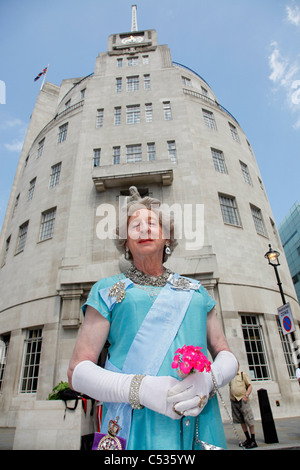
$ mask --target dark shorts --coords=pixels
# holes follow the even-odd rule
[[[248,401],[246,404],[243,399],[239,401],[231,401],[231,407],[233,422],[236,423],[241,424],[246,423],[249,427],[254,425],[254,419],[251,407]]]

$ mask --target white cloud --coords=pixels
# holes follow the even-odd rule
[[[269,79],[274,83],[275,91],[280,92],[281,90],[284,94],[286,104],[293,113],[300,114],[300,63],[299,56],[295,59],[286,58],[281,53],[277,42],[272,42],[271,46],[273,50],[269,56],[269,65],[271,73],[270,72]],[[298,116],[296,124],[293,126],[296,130],[300,128],[300,119]]]
[[[296,26],[300,26],[300,9],[297,5],[292,7],[290,6],[288,6],[286,7],[287,19],[290,23],[296,25]]]
[[[8,143],[4,144],[4,146],[8,151],[15,152],[21,152],[23,146],[24,140],[15,140],[10,144]]]
[[[17,118],[14,119],[6,121],[6,126],[10,128],[17,126],[23,126],[26,124],[24,123],[23,122],[23,121]]]
[[[19,118],[14,118],[12,119],[8,119],[1,124],[1,129],[6,131],[5,132],[7,142],[2,144],[6,149],[11,152],[21,152],[23,145],[27,129],[27,125]]]
[[[296,130],[300,129],[300,117],[297,122],[293,125],[293,128]]]
[[[272,42],[270,47],[273,47],[273,51],[269,57],[269,64],[271,71],[271,73],[269,77],[271,81],[275,83],[282,80],[283,77],[287,66],[287,61],[281,57],[277,42]]]

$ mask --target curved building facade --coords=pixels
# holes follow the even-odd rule
[[[300,316],[299,305],[253,150],[237,120],[220,105],[212,89],[197,73],[173,61],[167,45],[159,45],[155,29],[110,35],[107,51],[97,56],[94,73],[85,77],[64,80],[60,87],[46,82],[40,92],[31,118],[16,174],[1,235],[0,304],[1,370],[0,381],[0,427],[17,427],[18,415],[33,402],[44,402],[54,386],[66,377],[68,364],[82,321],[81,307],[94,281],[121,271],[122,265],[110,234],[121,196],[126,195],[130,185],[136,185],[142,193],[158,198],[174,210],[179,227],[179,243],[166,265],[180,273],[200,280],[217,302],[217,312],[231,348],[253,381],[254,391],[263,386],[268,392],[274,416],[292,416],[298,413],[298,389],[290,339],[282,333],[277,314],[281,301],[274,273],[264,258],[269,245],[281,252],[280,276],[285,294],[293,313],[298,337]],[[256,398],[252,401],[256,418],[260,416]]]

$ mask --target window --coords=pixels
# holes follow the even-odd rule
[[[290,335],[287,335],[283,334],[282,326],[281,325],[280,320],[276,317],[279,335],[280,337],[286,363],[289,376],[290,379],[295,379],[296,377],[296,367],[294,363],[292,349],[293,351],[293,347],[291,343],[291,339]]]
[[[236,127],[230,123],[229,122],[229,126],[232,136],[233,140],[239,143],[240,142]]]
[[[127,91],[129,92],[134,91],[138,91],[139,89],[139,76],[130,76],[132,77],[127,77]]]
[[[117,79],[116,77],[116,92],[119,93],[122,91],[122,78],[118,77]]]
[[[42,156],[45,140],[45,138],[44,138],[39,142],[38,147],[37,158],[41,157],[41,154]]]
[[[134,66],[138,65],[138,57],[128,57],[127,61],[127,65],[130,66]]]
[[[126,151],[127,163],[134,163],[142,161],[142,146],[141,144],[137,144],[135,145],[127,145],[126,147]]]
[[[222,173],[225,173],[228,174],[224,156],[222,151],[215,149],[211,148],[212,156],[214,164],[215,170]]]
[[[207,127],[212,128],[210,129],[216,130],[216,125],[213,113],[207,110],[202,109],[204,110],[202,110],[203,113],[204,121]]]
[[[24,250],[25,245],[27,236],[29,221],[27,221],[19,227],[19,231],[17,244],[16,253],[17,254]]]
[[[36,178],[34,178],[34,179],[30,181],[30,184],[28,192],[28,196],[27,201],[32,200],[34,192],[36,182]]]
[[[151,89],[150,74],[145,74],[144,77],[144,88],[145,90],[149,90]]]
[[[265,350],[264,340],[263,339],[262,330],[258,320],[257,316],[243,315],[241,317],[241,323],[245,346],[248,363],[250,372],[250,376],[251,380],[256,381],[271,380],[268,362]]]
[[[7,335],[1,335],[0,338],[0,393],[2,390],[4,375],[6,366],[6,362],[7,354],[10,340],[10,336],[9,334]]]
[[[168,155],[172,163],[177,163],[177,157],[176,146],[175,141],[169,141],[167,142],[168,146]]]
[[[121,58],[117,58],[117,67],[120,68],[123,66],[123,59]]]
[[[104,110],[105,109],[99,109],[97,110],[96,123],[96,128],[100,128],[103,127]]]
[[[114,110],[114,125],[121,125],[121,107],[115,107]]]
[[[81,99],[84,99],[85,97],[86,89],[82,89],[80,93]]]
[[[235,198],[231,196],[221,195],[219,195],[220,206],[221,208],[224,223],[233,225],[237,226],[241,226],[241,224]]]
[[[25,341],[23,367],[20,389],[20,393],[34,393],[37,391],[39,371],[41,357],[42,341],[42,329],[32,329],[27,331],[27,337]]]
[[[136,124],[140,122],[140,105],[134,105],[130,106],[127,106],[126,109],[126,120],[127,124]]]
[[[276,228],[275,222],[270,218],[270,222],[274,236],[276,240],[278,246],[279,244],[280,246],[280,238]],[[300,250],[299,253],[300,255]]]
[[[114,165],[119,164],[120,164],[120,146],[116,146],[118,147],[113,147],[113,163]]]
[[[11,239],[11,234],[6,240],[5,245],[5,249],[3,257],[1,264],[1,268],[2,267],[5,265],[7,256],[9,250]],[[0,359],[1,357],[1,349],[0,351]]]
[[[266,236],[266,234],[265,227],[263,222],[261,210],[258,208],[254,206],[250,205],[255,227],[258,234]]]
[[[249,184],[250,185],[252,185],[252,183],[248,167],[246,164],[241,161],[240,160],[240,164],[243,177],[245,182]]]
[[[246,139],[250,153],[253,155],[253,151],[251,145],[247,139]]]
[[[53,237],[55,221],[56,213],[56,208],[54,208],[49,210],[42,213],[42,217],[41,224],[39,241],[41,241],[49,239]]]
[[[155,143],[147,143],[147,152],[148,160],[151,161],[155,161],[156,157],[156,154]]]
[[[191,87],[191,79],[190,79],[186,77],[182,76],[181,79],[182,77],[182,84],[185,86]]]
[[[143,63],[144,65],[149,64],[149,56],[148,55],[144,55],[143,58]]]
[[[20,193],[19,193],[16,198],[14,206],[13,215],[14,216],[16,212],[19,202],[20,198]]]
[[[208,93],[207,89],[202,86],[201,85],[201,90],[203,95],[207,97],[208,97]]]
[[[163,107],[164,119],[167,120],[172,120],[172,118],[171,105],[169,101],[165,101],[167,102],[163,102]]]
[[[93,167],[99,167],[100,165],[100,163],[101,149],[99,148],[93,150],[94,154],[93,159]]]
[[[145,104],[145,118],[146,122],[152,122],[153,118],[153,114],[152,103],[148,103],[150,104]]]
[[[60,176],[61,170],[61,162],[51,167],[51,171],[49,184],[49,188],[51,188],[57,186],[59,183]]]
[[[67,137],[68,123],[65,124],[59,127],[58,139],[58,143],[61,143],[66,140]]]

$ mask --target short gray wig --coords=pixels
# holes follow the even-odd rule
[[[130,196],[127,197],[125,203],[121,209],[120,218],[116,230],[115,246],[123,255],[125,251],[125,246],[127,239],[128,220],[137,210],[146,209],[153,211],[158,216],[165,238],[171,241],[170,242],[169,246],[172,253],[177,244],[174,235],[174,216],[164,208],[161,207],[161,202],[157,199],[146,196],[142,198],[135,186],[131,186],[129,189]],[[167,260],[168,256],[165,252],[163,262]],[[133,259],[131,253],[129,253],[129,259]],[[122,237],[126,233],[126,238]]]

